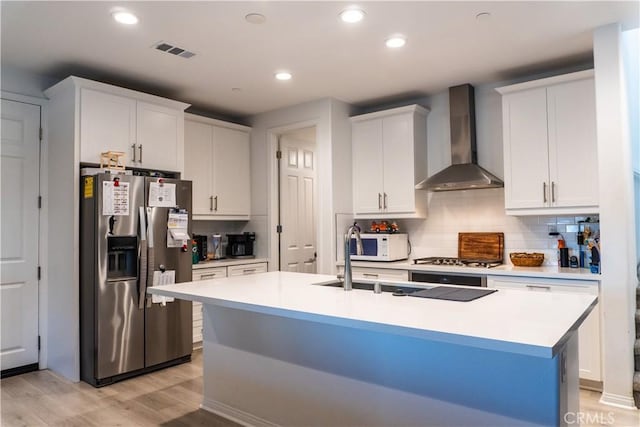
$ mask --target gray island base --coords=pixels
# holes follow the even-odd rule
[[[246,425],[321,426],[485,426],[566,425],[565,414],[578,411],[578,362],[577,329],[596,303],[596,297],[581,295],[538,295],[517,291],[501,291],[468,303],[379,295],[359,290],[349,292],[311,284],[331,280],[330,276],[275,272],[251,276],[176,285],[153,289],[154,293],[204,302],[203,377],[203,408]],[[521,317],[506,319],[518,311]]]

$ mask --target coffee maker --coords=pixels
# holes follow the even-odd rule
[[[228,240],[226,251],[227,256],[231,258],[254,258],[254,244],[256,237],[254,232],[245,232],[241,234],[227,234],[227,242]]]

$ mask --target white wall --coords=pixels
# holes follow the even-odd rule
[[[640,247],[640,60],[639,56],[640,48],[640,28],[635,30],[625,31],[622,35],[623,63],[624,63],[625,81],[627,85],[628,113],[629,136],[633,155],[634,187],[635,209],[636,241],[636,247]],[[638,265],[640,265],[640,258],[637,257]]]
[[[351,196],[340,193],[351,187],[350,174],[345,173],[344,168],[350,165],[350,154],[347,161],[333,158],[341,154],[350,153],[350,129],[347,136],[349,106],[339,101],[330,99],[322,99],[257,115],[251,118],[251,160],[252,218],[248,225],[262,235],[268,236],[269,247],[268,252],[270,270],[277,270],[277,235],[274,227],[277,210],[276,179],[275,139],[278,134],[297,128],[316,126],[316,143],[318,163],[318,235],[318,272],[325,273],[335,272],[335,208],[336,204],[345,205]],[[344,190],[334,189],[335,179],[341,179]]]
[[[0,84],[3,91],[40,98],[45,98],[43,91],[57,82],[58,80],[50,77],[29,72],[13,67],[2,65],[0,72]]]
[[[601,310],[604,318],[603,333],[603,364],[604,386],[601,402],[633,407],[632,385],[634,356],[633,345],[635,337],[634,331],[635,289],[637,283],[635,271],[636,255],[635,238],[635,230],[631,149],[627,124],[626,86],[623,77],[622,35],[619,24],[612,24],[594,30],[594,53],[599,173],[601,230],[603,239],[601,290]]]

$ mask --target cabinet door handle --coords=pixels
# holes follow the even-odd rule
[[[135,163],[136,161],[136,144],[132,144],[131,146],[133,153],[133,157],[132,162]]]
[[[546,182],[543,182],[543,202],[546,203],[547,203],[547,193],[546,186],[547,186]]]
[[[552,195],[551,199],[554,204],[556,200],[555,193],[555,182],[552,182],[551,185],[551,195]]]
[[[214,207],[214,211],[217,211],[218,209],[218,196],[215,196],[214,199],[215,203]]]
[[[387,209],[387,197],[388,197],[386,192],[382,194],[384,194],[383,200],[384,198],[384,202],[383,205],[384,209]]]
[[[550,286],[534,285],[526,285],[527,288],[532,289],[538,289],[548,291],[552,290]]]
[[[213,211],[213,196],[210,196],[210,211]]]
[[[382,209],[382,197],[381,193],[378,193],[378,203],[379,209]]]
[[[139,163],[142,163],[142,156],[143,148],[142,144],[139,144],[139,159]]]

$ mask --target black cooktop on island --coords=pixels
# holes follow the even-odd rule
[[[451,301],[468,302],[488,295],[497,291],[497,289],[456,288],[450,287],[439,286],[432,288],[413,292],[409,294],[409,296],[433,299],[438,299]]]
[[[492,268],[503,264],[502,260],[479,260],[463,259],[452,257],[424,257],[414,259],[414,264],[433,265],[468,267],[477,267]]]

